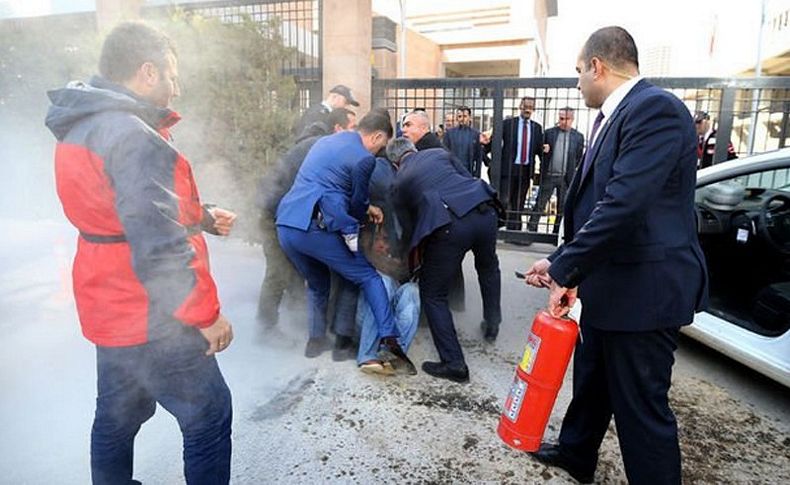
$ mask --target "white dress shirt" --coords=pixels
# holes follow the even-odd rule
[[[612,115],[622,101],[632,89],[643,77],[639,75],[628,80],[613,91],[606,99],[600,109],[604,116],[602,124],[596,133],[594,139],[590,140],[589,147],[594,146],[595,142]]]

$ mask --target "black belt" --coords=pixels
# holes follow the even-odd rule
[[[475,207],[476,210],[481,213],[485,213],[489,208],[494,208],[492,209],[496,210],[496,206],[493,200],[489,199],[489,200],[483,202],[479,204]]]
[[[326,224],[323,215],[320,210],[317,204],[314,208],[311,220],[315,223],[318,228],[324,230],[326,229]]]
[[[127,242],[126,234],[108,235],[100,235],[87,233],[80,231],[80,236],[88,242],[99,244],[108,244],[123,243]],[[199,224],[184,226],[188,236],[194,235],[199,233],[203,230]]]

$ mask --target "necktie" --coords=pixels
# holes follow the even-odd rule
[[[521,152],[520,157],[520,164],[528,164],[528,158],[529,134],[529,125],[526,119],[521,118],[522,126]]]
[[[603,113],[604,112],[600,111],[595,119],[590,135],[589,141],[588,148],[585,153],[583,162],[582,181],[586,176],[588,171],[591,165],[592,161],[592,155],[594,146],[593,143],[595,141],[595,136],[599,128],[604,117]]]

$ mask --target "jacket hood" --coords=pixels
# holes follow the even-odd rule
[[[47,93],[51,103],[46,117],[45,124],[52,132],[58,141],[62,140],[73,126],[85,118],[102,112],[113,111],[120,111],[132,113],[156,130],[161,130],[169,128],[180,120],[180,116],[170,109],[158,107],[140,98],[124,87],[110,82],[97,76],[91,79],[89,83],[78,81],[71,82],[65,88],[53,90]]]

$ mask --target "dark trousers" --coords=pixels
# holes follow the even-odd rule
[[[332,330],[338,335],[352,338],[357,336],[356,319],[359,288],[351,282],[333,273],[331,278],[332,284],[337,287],[334,297],[334,308],[329,311],[333,313],[332,322]]]
[[[279,318],[279,308],[286,293],[294,301],[303,301],[305,297],[304,280],[298,273],[281,248],[277,236],[276,227],[272,221],[262,219],[261,226],[263,230],[263,250],[266,264],[264,277],[261,287],[257,313],[259,319],[268,324],[273,325],[277,323]]]
[[[319,228],[314,221],[307,231],[284,226],[278,226],[278,234],[281,245],[290,260],[308,282],[308,317],[310,321],[310,338],[324,337],[327,327],[327,312],[330,288],[330,269],[360,288],[370,305],[382,336],[398,336],[386,289],[380,276],[373,266],[366,260],[362,252],[352,253],[345,244],[340,234]]]
[[[527,192],[529,189],[531,177],[530,165],[510,164],[510,173],[508,182],[509,186],[507,221],[507,230],[520,230],[522,227],[521,218],[524,208]]]
[[[95,415],[91,437],[91,466],[93,483],[111,485],[132,483],[133,450],[135,437],[142,424],[152,416],[158,403],[176,418],[183,435],[184,475],[188,484],[228,484],[230,476],[232,407],[230,392],[213,356],[206,356],[207,342],[195,328],[185,327],[178,335],[131,347],[97,347],[97,395]]]
[[[541,178],[536,204],[530,217],[528,225],[528,230],[536,233],[541,216],[545,214],[547,205],[553,192],[556,188],[557,194],[557,214],[554,222],[553,233],[557,234],[559,230],[562,211],[567,188],[564,175],[546,175]]]
[[[667,394],[671,384],[671,374],[679,329],[675,328],[641,332],[617,332],[600,330],[582,326],[582,342],[577,343],[574,356],[573,385],[573,397],[563,420],[559,441],[561,452],[581,470],[593,472],[597,465],[599,448],[613,414],[627,478],[633,484],[678,484],[682,481],[676,419],[669,405]]]
[[[498,325],[501,321],[500,297],[501,293],[501,280],[498,259],[496,253],[497,216],[493,208],[486,205],[443,227],[438,229],[426,238],[422,269],[420,275],[420,298],[427,318],[434,342],[442,362],[458,365],[464,364],[463,353],[458,340],[452,316],[448,306],[448,295],[451,282],[467,251],[472,250],[483,302],[483,317],[488,323]]]

